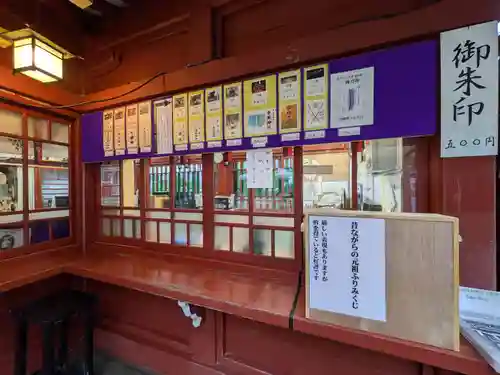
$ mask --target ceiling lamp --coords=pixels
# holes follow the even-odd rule
[[[13,41],[13,53],[14,73],[21,73],[41,82],[46,83],[58,81],[63,78],[63,64],[64,52],[60,51],[39,39],[34,35],[30,35]]]
[[[77,6],[82,9],[88,8],[89,7],[93,4],[93,0],[69,0],[69,1]]]

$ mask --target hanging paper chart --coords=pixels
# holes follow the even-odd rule
[[[147,101],[145,102],[139,103],[139,144],[140,152],[143,153],[151,152],[152,146],[152,129],[151,106],[151,101]]]
[[[114,156],[114,114],[113,110],[103,111],[103,142],[104,156],[106,157],[110,156]]]
[[[134,104],[126,107],[126,134],[127,154],[137,154],[138,152],[138,104]]]
[[[187,150],[188,139],[187,108],[187,94],[181,94],[173,97],[174,104],[173,117],[174,143],[176,150]]]
[[[124,155],[126,146],[125,131],[125,108],[119,108],[114,110],[114,137],[115,151],[115,155]]]
[[[242,82],[238,82],[224,86],[224,139],[227,140],[226,145],[231,146],[241,145],[242,131]]]
[[[306,131],[311,130],[324,129],[328,127],[328,64],[323,64],[310,67],[304,69],[304,111],[305,121],[304,126]]]
[[[188,124],[189,128],[189,137],[190,149],[194,150],[203,148],[205,124],[204,95],[204,90],[192,92],[189,93],[189,104],[188,102],[189,110]]]
[[[222,86],[218,86],[205,90],[205,102],[206,124],[206,133],[207,147],[221,147],[222,133]]]
[[[301,130],[302,117],[301,110],[301,74],[300,70],[290,71],[291,72],[280,73],[278,77],[279,105],[279,130],[280,134],[298,132]]]
[[[244,82],[244,89],[245,137],[256,137],[266,135],[272,135],[277,133],[277,98],[276,75],[268,76],[250,80]]]

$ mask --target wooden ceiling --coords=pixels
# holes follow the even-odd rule
[[[90,75],[104,74],[120,63],[121,44],[129,41],[130,37],[138,33],[147,38],[149,33],[146,29],[151,27],[150,19],[152,14],[161,14],[163,18],[168,18],[167,8],[175,1],[153,0],[93,0],[93,4],[89,8],[81,9],[68,0],[0,0],[0,27],[10,31],[30,27],[78,57],[65,63],[66,77],[61,85],[65,88],[78,93],[86,92],[82,79],[83,68],[91,70]],[[12,64],[11,57],[12,51],[8,48],[0,51],[0,65],[10,68]],[[187,0],[177,0],[177,2],[190,2]]]

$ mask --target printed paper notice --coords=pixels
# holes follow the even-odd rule
[[[241,82],[224,85],[224,139],[241,139],[243,135],[242,132],[242,86]]]
[[[145,102],[139,103],[139,148],[141,153],[146,153],[151,152],[152,148],[152,127],[151,108],[151,104],[150,100]]]
[[[369,67],[361,69],[331,74],[331,127],[336,128],[355,127],[369,125],[373,125],[374,119],[374,67]]]
[[[103,116],[103,142],[104,156],[106,157],[110,156],[114,156],[114,114],[112,110],[104,111]]]
[[[173,101],[174,101],[173,116],[174,144],[179,145],[187,144],[188,142],[187,105],[187,94],[183,94],[174,96]]]
[[[126,147],[125,124],[125,108],[118,108],[120,109],[115,109],[114,114],[114,135],[115,155],[124,155]]]
[[[247,151],[247,188],[273,188],[273,158],[272,149],[262,149],[258,150],[253,150]]]
[[[305,119],[304,124],[305,130],[318,130],[328,128],[328,65],[326,64],[309,67],[304,69],[305,90],[304,99],[304,113]]]
[[[499,95],[498,40],[497,21],[490,22],[441,33],[441,157],[454,157],[498,155],[498,111]]]
[[[276,134],[277,130],[277,108],[276,110],[277,100],[276,75],[269,76],[247,81],[244,82],[244,105],[245,121],[244,125],[245,133],[245,137],[249,137]]]
[[[222,138],[222,86],[207,89],[205,94],[206,98],[206,137],[207,141],[220,141]]]
[[[172,126],[173,120],[172,118],[173,114],[173,110],[172,99],[170,98],[165,100],[163,104],[156,107],[157,129],[157,153],[162,155],[165,154],[173,154],[173,140],[172,136],[173,132]]]
[[[379,321],[387,321],[386,283],[385,226],[385,221],[381,219],[345,217],[311,216],[308,223],[308,250],[309,294],[309,308]]]
[[[205,126],[204,122],[205,118],[204,103],[204,91],[189,92],[189,140],[191,144],[195,143],[199,143],[204,141],[204,130]]]
[[[300,70],[289,72],[279,74],[279,133],[291,133],[300,131],[302,121],[301,117],[300,92],[301,83],[300,79],[301,77]]]
[[[134,104],[126,107],[126,134],[127,150],[127,154],[138,154],[138,105]]]

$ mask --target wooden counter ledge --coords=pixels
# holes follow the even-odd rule
[[[463,374],[478,375],[494,375],[494,371],[465,339],[461,337],[461,347],[459,352],[452,351],[386,336],[324,323],[305,318],[304,297],[303,289],[301,295],[294,318],[294,331],[300,332],[351,345],[422,363],[431,366]]]
[[[53,277],[63,273],[64,266],[77,260],[79,254],[77,250],[74,246],[69,246],[63,248],[35,253],[14,258],[4,259],[0,262],[0,293],[5,292],[32,283]]]
[[[211,309],[281,327],[288,327],[290,311],[296,291],[296,282],[289,280],[274,279],[270,280],[216,268],[208,268],[195,262],[169,261],[158,258],[121,253],[105,255],[93,255],[67,267],[66,272],[79,276],[125,287],[147,293],[178,300],[184,301]],[[251,299],[244,298],[250,294]]]
[[[67,248],[24,256],[0,262],[0,292],[5,292],[18,287],[65,273],[96,280],[151,294],[182,301],[267,324],[288,329],[289,321],[297,286],[295,277],[270,277],[242,272],[236,272],[196,262],[172,261],[150,256],[111,252],[93,252],[85,257],[78,257],[75,248]],[[303,289],[294,316],[294,327],[295,331],[394,356],[462,374],[479,375],[492,375],[495,373],[464,339],[459,352],[444,350],[398,339],[322,323],[305,319]]]

